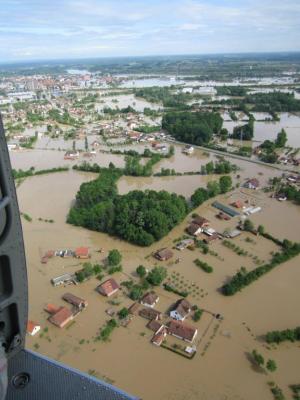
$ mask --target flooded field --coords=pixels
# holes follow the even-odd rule
[[[13,168],[18,169],[28,169],[34,167],[37,169],[45,169],[52,168],[60,166],[69,166],[71,169],[73,165],[86,161],[92,163],[96,163],[104,167],[108,167],[109,163],[112,162],[114,163],[116,167],[124,167],[124,160],[122,156],[113,155],[109,154],[98,153],[88,158],[85,157],[81,154],[78,159],[74,160],[64,160],[64,155],[65,151],[53,150],[23,150],[21,151],[11,152],[10,156]]]
[[[285,390],[290,382],[298,380],[299,349],[292,343],[270,353],[258,337],[270,329],[281,329],[298,325],[297,314],[289,311],[296,308],[300,300],[298,288],[299,272],[297,266],[299,258],[283,265],[233,298],[225,298],[218,293],[218,287],[242,265],[249,269],[256,267],[251,256],[242,257],[223,247],[220,241],[211,247],[218,256],[205,256],[207,262],[214,267],[214,274],[206,274],[194,265],[193,260],[201,255],[200,250],[180,252],[181,262],[177,265],[171,262],[167,266],[169,279],[176,275],[181,277],[184,286],[196,285],[199,289],[190,298],[191,302],[208,311],[221,313],[225,320],[219,323],[206,316],[197,323],[189,322],[198,327],[201,340],[196,357],[191,361],[185,359],[164,349],[155,347],[149,343],[151,332],[145,327],[147,321],[137,315],[127,328],[119,327],[113,332],[110,343],[94,342],[98,331],[107,318],[105,311],[108,307],[116,310],[131,303],[121,292],[115,299],[120,305],[114,306],[94,291],[99,282],[95,278],[76,287],[54,288],[50,283],[51,278],[65,272],[73,272],[80,268],[80,262],[73,259],[52,259],[45,265],[40,264],[40,257],[46,250],[85,245],[90,247],[93,262],[102,262],[110,249],[117,248],[122,252],[124,272],[114,276],[118,282],[136,277],[134,270],[141,263],[148,267],[158,263],[152,258],[145,258],[155,250],[164,246],[172,247],[174,239],[182,235],[190,217],[172,231],[169,236],[149,248],[139,248],[102,234],[70,226],[65,223],[65,216],[80,184],[94,177],[89,174],[69,172],[26,179],[17,191],[21,210],[31,215],[33,222],[23,221],[28,266],[30,301],[30,318],[40,322],[43,328],[48,327],[48,332],[39,337],[28,337],[26,346],[87,372],[92,370],[95,375],[145,399],[189,399],[193,400],[204,399],[271,399],[266,383],[269,378],[252,370],[246,355],[254,348],[275,359],[280,367],[271,377]],[[43,308],[47,302],[62,305],[61,297],[67,290],[88,300],[89,305],[86,311],[79,315],[69,329],[60,330],[47,322]],[[297,224],[283,224],[270,216],[282,206],[287,223],[300,217],[298,208],[289,204],[280,204],[262,194],[255,194],[257,203],[263,207],[263,211],[255,217],[266,225],[266,229],[293,240],[300,236]],[[266,261],[277,247],[266,239],[254,238],[251,243],[246,242],[247,233],[234,240],[238,245]],[[222,222],[214,217],[216,211],[207,203],[195,211],[208,218],[216,229],[221,230],[235,225],[234,221]],[[160,299],[157,308],[164,312],[177,299],[176,295],[157,289]],[[39,217],[55,219],[53,225],[38,221]],[[238,191],[231,195],[232,199],[249,196]],[[95,251],[100,247],[104,249],[103,255]],[[31,200],[38,196],[40,200],[37,204]],[[230,371],[227,367],[229,357],[231,361]],[[230,198],[226,197],[221,201],[230,202]],[[153,385],[157,380],[161,384]],[[178,380],[179,375],[185,379]]]
[[[199,249],[176,252],[170,262],[158,262],[150,255],[158,249],[165,247],[172,248],[176,240],[184,235],[186,227],[191,220],[190,215],[166,237],[149,247],[143,248],[132,245],[113,237],[66,224],[66,216],[81,183],[94,179],[98,175],[71,171],[28,178],[17,188],[20,210],[32,217],[32,223],[22,219],[25,241],[29,282],[29,318],[41,324],[43,333],[27,339],[27,347],[96,376],[146,400],[209,400],[232,399],[236,400],[273,399],[266,382],[273,380],[287,393],[289,384],[299,381],[300,348],[295,344],[284,344],[270,351],[261,339],[261,335],[272,329],[283,329],[299,325],[298,314],[290,311],[297,309],[300,300],[299,283],[299,257],[282,265],[233,297],[228,298],[221,295],[218,289],[242,266],[250,270],[257,266],[257,261],[268,261],[278,248],[273,242],[244,232],[232,241],[247,252],[247,256],[240,256],[224,246],[220,239],[209,246],[215,254],[203,255]],[[105,311],[109,308],[116,312],[132,303],[122,290],[115,296],[113,304],[94,290],[100,282],[95,278],[77,286],[52,287],[50,279],[67,272],[74,273],[83,263],[76,259],[52,258],[45,265],[40,262],[42,255],[49,249],[75,248],[79,246],[88,246],[91,252],[91,262],[103,264],[110,250],[116,248],[121,252],[123,271],[113,275],[119,283],[130,278],[137,282],[136,267],[142,264],[147,268],[157,265],[167,266],[168,282],[190,291],[189,301],[205,310],[200,322],[187,321],[199,330],[196,341],[198,350],[194,360],[188,360],[166,349],[153,346],[150,342],[152,333],[146,326],[148,321],[136,315],[126,329],[121,326],[115,329],[108,343],[94,341],[100,329],[109,318]],[[299,226],[300,208],[288,202],[281,203],[260,192],[251,192],[241,188],[227,195],[219,196],[218,200],[226,204],[238,199],[260,206],[263,210],[251,218],[255,224],[261,224],[276,237],[299,241],[300,233]],[[136,189],[164,189],[189,197],[197,187],[205,186],[208,181],[218,176],[191,176],[135,178],[123,176],[118,183],[119,192],[124,193]],[[47,303],[65,305],[61,296],[66,292],[71,292],[87,300],[89,305],[67,328],[59,329],[49,323],[44,308]],[[34,166],[39,169],[75,164],[63,159],[64,152],[56,150],[28,150],[10,153],[13,167],[25,169]],[[153,170],[159,171],[161,167],[172,168],[180,172],[196,170],[216,156],[197,149],[191,156],[182,155],[182,146],[175,144],[175,155],[158,163]],[[240,160],[230,159],[241,168],[233,177],[234,183],[256,176],[263,185],[272,177],[282,172]],[[267,358],[275,359],[279,369],[271,375],[264,375],[253,370],[247,356],[255,348]],[[212,227],[220,232],[235,227],[238,220],[221,221],[215,217],[217,212],[209,201],[194,211],[210,220]],[[164,313],[179,297],[158,287],[159,302],[156,308]],[[124,156],[98,153],[91,161],[107,167],[111,160],[117,166],[124,166]],[[213,274],[207,274],[194,265],[195,257],[204,260],[214,268]],[[219,313],[224,317],[224,321],[217,321],[209,313]],[[145,145],[127,146],[142,151]],[[40,218],[55,221],[50,223],[39,220]],[[180,263],[174,262],[178,256]]]
[[[274,140],[281,129],[285,129],[288,137],[287,145],[294,147],[300,147],[300,116],[292,114],[286,113],[279,113],[280,121],[272,122],[274,121],[255,121],[254,126],[254,141],[258,141],[261,142],[267,139]],[[239,121],[224,121],[223,125],[231,134],[234,127],[243,124]],[[261,113],[255,113],[258,114],[263,114]],[[259,115],[260,120],[261,115]]]
[[[96,110],[98,111],[102,111],[104,107],[107,107],[115,109],[116,108],[125,108],[129,106],[130,106],[139,112],[143,112],[144,108],[149,108],[154,109],[156,110],[160,108],[160,105],[155,103],[151,103],[143,99],[137,98],[132,94],[133,95],[121,95],[109,97],[110,96],[101,97],[101,100],[105,101],[104,102],[103,104],[96,104]]]

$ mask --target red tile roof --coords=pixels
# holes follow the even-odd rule
[[[30,320],[28,320],[27,325],[27,332],[30,334],[32,334],[35,328],[38,327],[40,328],[40,326],[34,322]]]
[[[164,339],[166,335],[166,330],[167,329],[163,328],[153,336],[151,340],[153,344],[156,344],[154,345],[160,346]]]
[[[50,317],[49,320],[50,322],[59,327],[62,328],[70,321],[73,319],[73,312],[65,307],[60,307],[59,311]]]
[[[85,300],[74,295],[70,293],[66,293],[63,295],[63,299],[69,303],[77,307],[86,307],[88,304],[89,303]]]
[[[192,342],[197,332],[197,329],[180,321],[177,321],[173,320],[168,323],[168,333],[188,341]]]
[[[194,218],[193,223],[199,225],[201,227],[205,226],[209,224],[209,222],[206,218],[199,216],[198,216]]]
[[[155,320],[151,320],[147,325],[147,327],[151,330],[156,333],[162,326],[162,323],[158,322],[160,321]]]
[[[97,287],[97,291],[102,294],[106,296],[109,296],[115,292],[120,288],[116,281],[112,278],[110,278],[101,284]]]
[[[45,308],[43,309],[47,312],[53,315],[54,313],[55,315],[56,311],[57,313],[60,308],[54,305],[49,303],[50,304],[47,304]]]
[[[89,257],[89,248],[87,247],[80,247],[75,250],[75,256],[79,258],[85,258]]]

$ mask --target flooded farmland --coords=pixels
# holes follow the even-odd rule
[[[287,145],[294,147],[300,147],[300,116],[292,114],[286,113],[279,113],[280,121],[261,121],[259,120],[254,122],[254,136],[253,140],[258,142],[262,142],[267,139],[272,140],[276,139],[277,134],[283,129],[285,130],[287,134],[288,140]],[[242,122],[238,121],[224,121],[223,125],[231,134],[234,127],[243,124]],[[258,115],[258,119],[259,118],[266,115]],[[256,114],[262,114],[261,112]]]
[[[203,257],[199,249],[176,252],[175,257],[180,257],[180,262],[157,262],[150,254],[161,247],[173,247],[175,239],[182,236],[192,216],[189,216],[166,237],[149,247],[143,248],[132,245],[113,237],[66,224],[66,216],[81,183],[94,179],[96,174],[71,171],[28,178],[18,187],[18,198],[21,211],[31,216],[32,222],[22,220],[25,240],[29,282],[29,317],[48,329],[47,335],[26,338],[28,347],[68,364],[85,372],[93,371],[94,375],[146,400],[210,399],[217,400],[224,398],[240,400],[271,399],[264,375],[253,371],[247,356],[255,347],[267,357],[272,355],[259,337],[271,329],[283,329],[299,324],[297,314],[289,311],[297,309],[300,299],[298,284],[300,278],[299,257],[282,265],[234,297],[226,298],[219,293],[219,287],[243,265],[249,270],[255,268],[254,256],[265,262],[277,248],[275,244],[263,238],[257,237],[244,233],[233,241],[248,252],[248,256],[238,256],[219,241],[211,245],[215,255],[206,255],[205,260],[215,268],[213,274],[207,274],[195,266],[193,259]],[[146,327],[147,321],[136,315],[126,329],[121,326],[114,331],[109,342],[105,343],[94,341],[97,334],[107,319],[106,308],[119,309],[132,303],[122,291],[114,298],[117,305],[112,304],[94,290],[100,282],[96,278],[74,287],[53,287],[49,279],[64,273],[77,271],[82,263],[75,259],[52,258],[47,264],[41,264],[40,258],[48,249],[74,248],[78,246],[88,246],[91,251],[91,262],[103,263],[110,249],[117,248],[123,255],[123,272],[115,273],[114,278],[119,282],[130,278],[137,280],[135,268],[142,263],[148,268],[155,265],[167,266],[169,281],[191,289],[190,301],[207,311],[199,322],[189,321],[199,329],[197,354],[191,362],[165,349],[155,347],[150,343],[151,333]],[[220,196],[219,200],[227,204],[237,199],[247,200],[262,207],[262,211],[252,217],[255,224],[261,223],[277,237],[299,240],[299,225],[294,223],[300,216],[299,207],[287,202],[281,203],[260,192],[254,193],[237,188],[232,194]],[[189,197],[197,187],[206,186],[206,181],[216,176],[191,176],[138,178],[122,177],[117,184],[121,194],[136,189],[165,189]],[[89,301],[89,307],[76,318],[69,328],[59,329],[50,324],[43,309],[47,302],[63,306],[62,296],[67,290]],[[286,391],[288,383],[298,380],[299,348],[293,344],[287,344],[271,352],[279,367],[272,377]],[[38,169],[74,164],[63,160],[63,152],[57,151],[29,150],[10,153],[13,167],[26,169],[33,165]],[[181,154],[182,146],[175,145],[175,157],[160,162],[154,169],[171,168],[181,172],[199,169],[201,165],[216,157],[197,149],[191,157]],[[238,179],[233,175],[235,182],[241,182],[248,177],[257,177],[263,185],[270,177],[278,175],[280,171],[239,160],[231,159],[240,167]],[[237,221],[233,219],[227,222],[215,219],[216,211],[209,201],[194,211],[210,220],[211,225],[219,231],[234,227]],[[164,313],[179,297],[158,287],[157,292],[160,298],[157,308]],[[94,161],[106,166],[111,160],[118,166],[123,166],[124,156],[98,153]],[[225,319],[221,322],[211,318],[209,312],[221,314]],[[53,219],[53,223],[42,222],[38,218]],[[152,384],[159,381],[159,385]]]

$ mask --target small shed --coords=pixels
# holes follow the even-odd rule
[[[155,258],[156,258],[161,261],[166,261],[173,257],[173,253],[170,249],[166,248],[165,248],[158,250],[155,254]]]

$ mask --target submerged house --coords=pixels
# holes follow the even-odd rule
[[[79,157],[79,152],[77,151],[67,151],[64,156],[64,159],[67,160],[73,160]]]
[[[60,307],[58,311],[54,314],[49,317],[49,322],[50,322],[60,328],[62,328],[70,322],[74,317],[74,316],[71,310],[65,307]]]
[[[110,278],[98,286],[96,290],[101,294],[104,296],[109,297],[116,293],[119,289],[120,287],[116,281],[112,278]]]
[[[158,302],[159,301],[159,297],[153,292],[148,292],[142,297],[141,301],[140,301],[142,305],[153,308]]]
[[[87,301],[74,295],[70,293],[65,293],[62,298],[67,302],[72,305],[78,308],[78,309],[82,309],[87,307],[88,303]]]
[[[166,248],[164,248],[159,250],[155,253],[154,257],[161,261],[166,261],[173,257],[173,253],[170,249]]]
[[[88,259],[90,257],[89,248],[87,247],[78,247],[80,248],[76,248],[74,254],[76,258],[83,259]]]
[[[196,237],[202,233],[202,229],[199,225],[192,223],[187,227],[186,231],[191,235]]]
[[[74,317],[74,316],[73,312],[69,309],[65,307],[58,307],[52,304],[48,304],[45,308],[45,311],[49,313],[51,315],[48,319],[51,323],[60,328],[62,328],[70,322]]]
[[[67,273],[62,275],[51,279],[51,284],[52,282],[53,286],[57,286],[71,284],[77,284],[76,277],[74,274],[71,274]]]
[[[182,321],[190,314],[191,310],[191,305],[186,299],[182,298],[183,299],[178,300],[174,307],[170,312],[170,317],[171,317],[176,320]]]
[[[259,188],[260,184],[257,178],[252,178],[248,180],[247,180],[244,185],[245,188],[253,189],[255,190]]]
[[[27,324],[27,328],[26,330],[29,335],[33,336],[40,331],[41,327],[41,326],[34,322],[30,320],[28,320]]]
[[[187,324],[180,321],[173,321],[175,320],[171,321],[167,324],[167,328],[168,334],[172,335],[182,340],[192,343],[196,337],[198,332],[197,329]]]
[[[144,318],[150,320],[161,320],[162,318],[162,314],[161,312],[151,308],[147,307],[148,308],[144,308],[139,311],[139,315]]]

